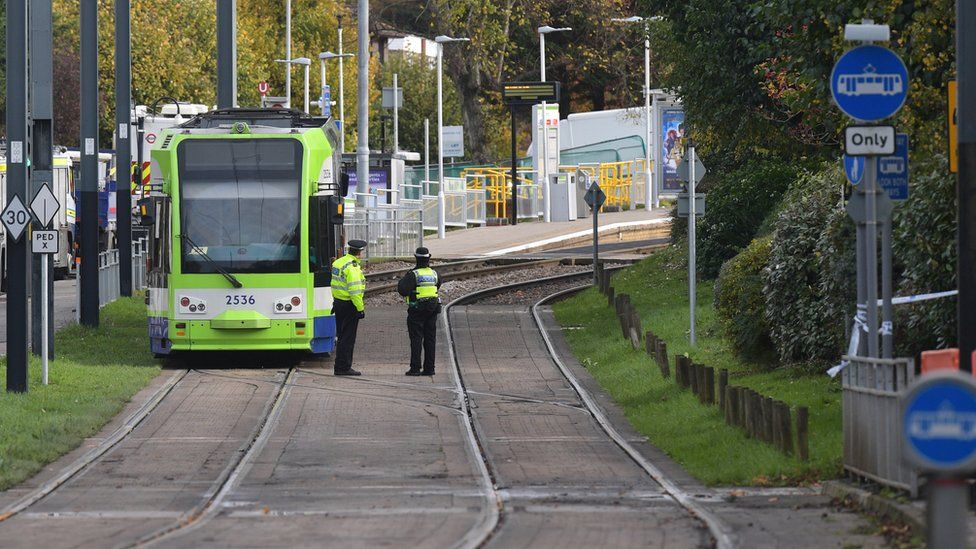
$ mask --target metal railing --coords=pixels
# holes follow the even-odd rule
[[[99,253],[98,260],[99,307],[102,307],[120,297],[120,272],[119,249],[114,249]],[[141,290],[146,288],[146,260],[148,252],[148,238],[141,238],[132,242],[132,290]]]
[[[364,253],[366,258],[391,258],[412,256],[416,248],[423,245],[424,211],[416,206],[416,201],[403,200],[400,207],[359,208],[345,219],[346,240],[358,239],[366,241],[368,245]]]
[[[908,358],[896,359],[878,359],[845,356],[844,360],[849,362],[842,372],[843,405],[844,469],[853,475],[865,477],[881,484],[905,490],[915,497],[918,492],[918,474],[903,458],[902,446],[900,397],[915,378],[914,360]]]

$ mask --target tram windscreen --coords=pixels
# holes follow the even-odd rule
[[[294,139],[201,139],[182,141],[177,152],[180,187],[181,231],[194,245],[182,244],[182,272],[187,273],[217,273],[217,267],[233,273],[294,273],[300,270],[300,233],[302,177],[302,144]]]

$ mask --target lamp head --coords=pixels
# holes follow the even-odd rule
[[[540,27],[537,29],[540,34],[548,34],[554,32],[561,32],[570,31],[573,29],[569,27],[555,28],[548,25]]]

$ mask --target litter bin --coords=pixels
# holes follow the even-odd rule
[[[574,187],[570,182],[572,178],[569,173],[550,174],[550,219],[554,222],[559,222],[572,221],[576,219],[576,203]]]

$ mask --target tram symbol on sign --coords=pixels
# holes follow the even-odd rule
[[[878,74],[876,69],[870,62],[861,74],[843,74],[838,76],[838,94],[850,96],[875,95],[887,96],[901,94],[904,90],[904,83],[900,74]]]

